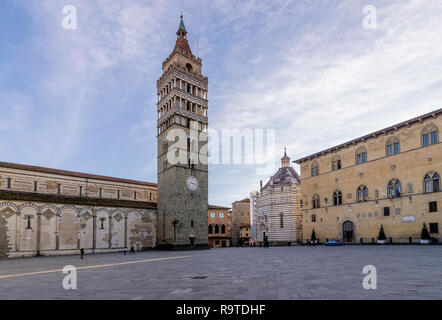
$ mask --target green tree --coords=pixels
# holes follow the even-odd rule
[[[314,228],[312,231],[311,238],[312,241],[316,241],[316,239],[317,241],[316,236]]]
[[[386,236],[383,228],[383,225],[381,225],[378,237],[378,240],[386,240]]]
[[[430,235],[427,228],[425,223],[424,222],[421,234],[421,239],[424,240],[428,240],[430,239]]]

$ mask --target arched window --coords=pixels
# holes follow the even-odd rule
[[[208,233],[211,234],[213,233],[213,229],[212,225],[209,225],[208,228]]]
[[[311,173],[312,177],[320,175],[319,174],[319,164],[316,162],[315,161],[312,165],[311,169]]]
[[[440,177],[438,173],[432,172],[430,173],[428,173],[424,178],[424,191],[425,193],[438,192],[440,191]]]
[[[223,224],[221,228],[221,234],[225,234],[226,232],[226,228],[224,224]]]
[[[313,209],[318,208],[320,208],[320,199],[319,195],[315,194],[312,199],[312,203]]]
[[[392,156],[400,153],[400,143],[398,138],[396,137],[391,137],[387,140],[386,145],[386,156]]]
[[[439,143],[439,131],[438,127],[434,124],[429,124],[423,129],[422,134],[422,146],[424,147],[435,144]]]
[[[281,229],[284,228],[284,214],[282,213],[280,213],[280,227]]]
[[[359,202],[363,201],[367,201],[368,199],[368,189],[365,185],[361,185],[357,190],[357,201]]]
[[[334,206],[341,205],[342,205],[342,192],[338,190],[334,192],[333,197],[333,202]]]
[[[402,190],[401,183],[400,181],[396,179],[391,179],[388,185],[388,196],[391,198],[401,197],[402,195]]]
[[[339,155],[335,155],[332,159],[332,171],[336,171],[341,169],[342,167],[341,157]]]
[[[219,225],[215,225],[215,234],[219,234]]]
[[[356,152],[356,164],[360,164],[368,162],[367,161],[367,151],[365,147],[359,147]]]

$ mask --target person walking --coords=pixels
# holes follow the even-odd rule
[[[80,252],[81,259],[84,259],[84,248],[82,248],[81,247]]]
[[[130,254],[135,254],[135,250],[133,244],[130,249]]]
[[[127,252],[126,253],[127,250],[126,246],[123,251],[125,256],[126,256]]]

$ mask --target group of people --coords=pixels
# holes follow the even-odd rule
[[[81,259],[84,259],[85,252],[84,248],[81,248],[80,251],[80,255]],[[129,249],[129,254],[135,254],[135,250],[134,246],[131,246],[130,251]],[[127,248],[124,248],[123,252],[126,257],[127,252]]]

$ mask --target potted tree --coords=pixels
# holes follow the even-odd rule
[[[378,244],[385,244],[386,242],[386,236],[384,232],[383,225],[381,225],[378,237]]]
[[[430,242],[430,235],[427,228],[425,223],[424,222],[422,230],[421,235],[420,243],[423,244],[429,244]]]
[[[311,236],[311,242],[312,244],[316,244],[317,242],[316,233],[315,235],[315,231],[313,228]]]

